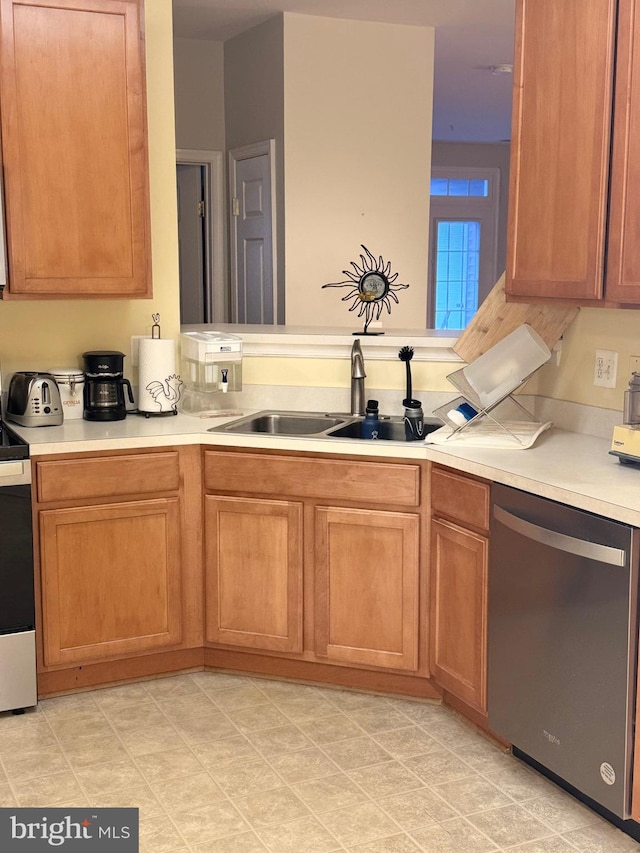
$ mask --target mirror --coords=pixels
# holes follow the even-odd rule
[[[475,4],[448,4],[457,9],[457,18],[435,28],[434,121],[433,163],[440,167],[452,165],[458,168],[487,165],[500,171],[500,220],[495,245],[497,260],[494,281],[482,285],[488,291],[504,268],[508,156],[509,118],[504,120],[504,102],[510,114],[511,77],[494,73],[493,67],[512,60],[514,0],[480,0]],[[195,39],[180,27],[181,0],[174,0],[176,109],[176,131],[178,147],[225,151],[247,140],[241,137],[243,119],[230,108],[228,77],[235,58],[226,56],[222,43]],[[355,257],[361,242],[365,242],[375,254],[390,258],[403,280],[413,286],[403,302],[423,290],[421,270],[426,268],[427,216],[417,218],[411,246],[417,246],[420,229],[425,234],[421,265],[406,266],[406,244],[397,249],[398,207],[394,207],[392,182],[379,185],[379,196],[389,203],[389,228],[377,227],[375,239],[369,239],[369,232],[349,224],[350,241],[335,248],[335,258],[326,269],[319,269],[315,261],[296,269],[287,257],[287,288],[295,278],[296,290],[293,300],[287,293],[287,321],[295,326],[300,309],[298,292],[317,285],[319,293],[306,297],[315,314],[325,311],[332,297],[320,295],[321,284],[338,280],[346,258]],[[333,247],[334,239],[325,221],[313,222],[307,214],[299,219],[288,215],[284,225],[288,234],[279,233],[276,239],[275,280],[285,279],[285,258],[292,244],[304,247],[310,258],[328,255],[323,247]],[[341,200],[362,197],[363,222],[370,227],[371,219],[366,203],[384,175],[379,168],[367,176],[361,172],[354,186],[336,187],[336,234],[347,231],[341,221]],[[352,98],[350,117],[353,124],[361,128],[361,151],[367,154],[367,141],[377,128],[394,120],[384,110],[376,111],[376,98]],[[255,110],[268,110],[275,120],[283,121],[282,96],[269,100],[266,84],[261,81],[255,94],[247,87],[249,96],[255,95]],[[406,153],[407,142],[399,125],[392,128],[398,143],[396,153],[384,163],[384,171],[392,174]],[[459,6],[473,6],[473,13],[487,18],[483,26],[472,24],[477,48],[470,52],[467,39],[470,26]],[[276,52],[282,47],[282,35],[266,21],[257,29]],[[347,119],[324,129],[329,145],[336,145]],[[411,323],[398,323],[405,327],[426,326],[426,307],[411,311]],[[345,69],[332,57],[332,63],[320,63],[320,72],[328,77]],[[282,147],[276,138],[275,173],[279,181],[283,172]],[[347,136],[344,157],[358,157],[361,152],[353,149]],[[461,84],[453,68],[463,62],[466,82]],[[493,131],[487,127],[491,118],[501,115],[502,121]],[[427,185],[429,171],[418,175],[414,184]],[[481,134],[474,137],[473,126],[478,124],[480,114],[484,124]],[[340,325],[346,326],[351,319],[342,306]],[[475,115],[467,121],[464,112],[471,101]],[[483,164],[483,156],[495,148],[501,150],[497,163],[495,151]],[[316,22],[326,20],[295,14],[293,18]],[[390,53],[379,66],[394,65]],[[281,225],[283,210],[276,209],[276,221]],[[420,7],[443,6],[420,0]],[[435,257],[429,256],[428,267],[434,269]],[[467,93],[466,103],[459,104],[461,93]],[[211,0],[214,6],[224,5],[218,0]],[[483,107],[481,93],[488,95]],[[455,103],[451,92],[459,93]],[[313,184],[313,195],[319,189]],[[355,23],[344,22],[345,28]],[[281,188],[276,186],[276,198]]]

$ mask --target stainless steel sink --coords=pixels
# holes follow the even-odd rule
[[[269,410],[252,414],[220,426],[209,428],[209,432],[252,434],[265,434],[289,436],[305,436],[309,437],[366,440],[371,439],[362,439],[360,434],[363,418],[349,415]],[[406,442],[404,422],[402,416],[380,417],[379,440]],[[425,435],[438,429],[443,424],[440,420],[426,417],[424,431]]]
[[[210,428],[210,432],[226,432],[239,433],[285,435],[289,436],[322,434],[331,428],[343,425],[348,421],[349,416],[336,416],[317,413],[282,411],[263,411],[231,422],[222,426]]]

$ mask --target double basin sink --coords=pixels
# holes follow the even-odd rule
[[[361,439],[361,425],[364,418],[349,415],[288,411],[279,411],[269,410],[252,414],[220,426],[209,428],[210,432],[250,434],[263,434],[287,436],[300,436],[312,438],[343,439]],[[401,416],[380,417],[378,439],[406,442],[404,419]],[[441,420],[426,418],[424,424],[424,436],[442,426]]]

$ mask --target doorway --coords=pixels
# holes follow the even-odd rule
[[[219,323],[228,322],[230,317],[225,246],[225,214],[224,161],[222,151],[178,149],[176,153],[176,175],[178,199],[178,225],[180,292],[180,324]]]

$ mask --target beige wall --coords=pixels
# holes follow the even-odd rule
[[[559,367],[548,365],[542,368],[530,384],[531,390],[549,397],[622,411],[624,393],[631,375],[630,356],[640,356],[640,311],[631,309],[581,309],[577,318],[564,335]],[[596,349],[612,350],[618,353],[618,365],[616,389],[609,389],[593,385]]]
[[[275,139],[276,203],[276,253],[279,314],[276,322],[284,324],[285,280],[285,235],[284,178],[285,172],[284,159],[283,24],[283,15],[278,15],[226,42],[224,46],[224,73],[226,136],[227,150],[271,139]]]
[[[307,388],[350,388],[350,363],[344,359],[275,358],[243,357],[243,382],[253,385],[293,386]],[[365,360],[367,388],[405,391],[405,369],[399,359],[381,360],[368,359],[366,339],[361,339]],[[412,388],[418,394],[423,391],[442,392],[452,392],[456,391],[445,377],[461,365],[454,362],[427,362],[413,360],[412,365]],[[405,395],[399,394],[399,402]],[[300,408],[304,408],[303,400]]]
[[[177,38],[173,42],[175,89],[181,96],[175,99],[176,147],[184,149],[225,150],[224,95],[224,51],[222,42]]]
[[[226,42],[224,48],[224,75],[226,126],[226,142],[229,149],[272,138],[282,147],[284,121],[283,82],[283,28],[282,15],[278,15]]]
[[[397,282],[411,285],[399,295],[399,305],[394,304],[390,320],[385,312],[383,328],[418,328],[426,323],[426,303],[434,29],[284,14],[285,121],[286,322],[293,325],[329,325],[357,329],[362,325],[340,300],[347,290],[321,289],[322,284],[345,279],[341,271],[358,261],[362,243],[377,257],[381,255],[399,275]]]
[[[49,300],[0,303],[0,360],[3,377],[15,370],[81,366],[81,353],[88,349],[116,349],[130,355],[130,335],[149,334],[152,324],[151,313],[160,313],[163,337],[176,337],[179,331],[176,192],[175,187],[175,141],[173,108],[172,21],[171,0],[149,0],[146,4],[146,37],[148,114],[154,296],[152,300]],[[132,375],[126,358],[127,374]]]

